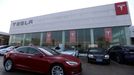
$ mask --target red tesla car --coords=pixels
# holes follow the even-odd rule
[[[73,56],[69,55],[64,55],[57,52],[48,48],[44,47],[45,48],[30,46],[23,46],[11,51],[4,55],[4,60],[3,64],[6,72],[7,71],[8,72],[13,70],[14,69],[20,69],[29,71],[38,72],[46,74],[55,75],[81,75],[82,68],[81,67],[81,63],[79,59]]]

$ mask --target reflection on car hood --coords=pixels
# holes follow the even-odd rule
[[[79,62],[81,61],[77,58],[73,56],[69,55],[62,54],[58,56],[65,60],[69,60],[72,61],[70,60],[74,61]]]
[[[79,53],[78,52],[74,50],[65,50],[67,51],[63,51],[59,52],[62,54],[66,54],[76,56],[74,55]]]

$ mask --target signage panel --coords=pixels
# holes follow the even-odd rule
[[[108,42],[112,41],[112,28],[106,28],[104,29],[105,37],[105,41],[109,41]]]
[[[51,32],[47,32],[46,39],[46,43],[51,43],[52,42],[51,39]]]
[[[70,43],[75,43],[76,41],[76,31],[75,30],[71,30],[70,33]]]
[[[127,2],[122,2],[118,3],[115,3],[115,7],[116,15],[123,15],[128,14],[128,11]]]

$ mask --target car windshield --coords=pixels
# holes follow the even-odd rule
[[[101,52],[105,52],[107,50],[100,48],[93,48],[89,50],[89,52],[93,52],[95,53],[98,52],[96,53]]]
[[[56,51],[49,48],[43,47],[44,48],[39,48],[39,49],[48,55],[58,55],[61,54]]]

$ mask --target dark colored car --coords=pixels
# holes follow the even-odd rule
[[[88,51],[87,58],[89,63],[90,62],[97,62],[101,63],[110,64],[110,61],[108,51],[107,53],[106,49],[100,48],[90,48]]]
[[[119,63],[132,62],[134,62],[134,46],[113,46],[109,49],[110,59],[117,61]]]
[[[55,75],[80,75],[82,70],[81,65],[81,63],[79,59],[70,55],[59,54],[59,53],[55,51],[45,47],[43,48],[39,47],[27,46],[23,46],[9,52],[5,55],[4,56],[4,62],[3,62],[5,70],[8,72],[13,70],[14,69],[21,69],[29,71],[38,72],[46,74]]]

